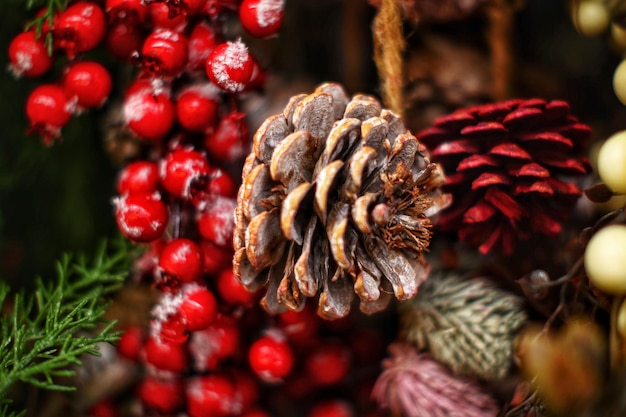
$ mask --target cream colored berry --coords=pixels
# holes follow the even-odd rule
[[[612,22],[610,31],[612,44],[617,51],[620,52],[626,50],[626,30],[620,25],[613,23]]]
[[[626,58],[616,67],[613,77],[613,88],[615,93],[617,97],[622,103],[626,105]]]
[[[592,236],[585,251],[584,257],[585,269],[592,284],[601,290],[609,294],[626,294],[626,226],[622,225],[610,225],[600,230]]]
[[[620,336],[625,337],[626,337],[626,302],[622,300],[622,301],[619,307],[617,315],[617,330]]]
[[[604,4],[596,0],[586,0],[580,2],[576,11],[577,13],[575,21],[577,22],[577,27],[580,33],[587,36],[596,36],[600,35],[607,30],[610,22],[610,16],[608,11]]]
[[[598,173],[603,182],[614,192],[620,194],[626,194],[626,131],[621,131],[614,134],[605,141],[598,152],[597,157],[597,167]]]

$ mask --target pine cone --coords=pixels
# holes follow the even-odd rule
[[[442,213],[438,225],[443,230],[458,231],[459,239],[472,246],[478,246],[481,253],[485,254],[496,248],[505,254],[512,254],[517,240],[527,240],[535,233],[555,237],[561,232],[562,225],[581,193],[580,188],[562,177],[589,173],[589,165],[585,158],[575,156],[590,133],[590,128],[571,115],[569,105],[563,101],[546,101],[539,99],[525,99],[478,106],[460,110],[436,120],[433,126],[418,134],[417,138],[432,150],[432,160],[441,164],[448,175],[444,190],[453,194],[454,204]]]
[[[313,297],[320,291],[318,313],[327,319],[347,315],[355,291],[361,299],[361,309],[366,312],[378,311],[386,306],[393,292],[398,299],[407,300],[415,295],[419,284],[426,279],[429,269],[422,252],[428,247],[431,235],[430,217],[448,202],[437,189],[445,181],[438,166],[429,162],[424,149],[405,128],[401,119],[369,96],[355,95],[350,102],[340,85],[327,83],[319,86],[313,94],[293,96],[283,113],[268,118],[255,134],[252,153],[246,158],[236,212],[234,272],[242,284],[252,290],[267,285],[267,292],[261,304],[271,313],[301,309],[307,297]]]
[[[393,344],[389,348],[392,357],[383,362],[384,370],[378,378],[371,393],[381,407],[391,409],[392,415],[412,417],[496,417],[498,410],[493,398],[481,391],[477,384],[469,379],[452,375],[449,370],[426,354],[420,354],[412,346],[401,344]]]
[[[419,294],[412,300],[401,307],[402,316],[402,331],[406,340],[417,345],[421,349],[427,349],[435,359],[446,365],[455,373],[488,380],[502,378],[509,370],[513,353],[514,336],[526,319],[526,315],[522,308],[522,299],[497,288],[484,278],[476,278],[464,280],[454,275],[447,276],[433,276],[421,286]]]

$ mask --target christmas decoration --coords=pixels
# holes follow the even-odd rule
[[[449,367],[454,373],[484,379],[501,379],[510,370],[512,363],[514,340],[516,333],[524,323],[526,315],[522,308],[521,299],[497,288],[485,278],[462,279],[453,275],[447,276],[433,276],[422,285],[418,296],[401,307],[404,338],[421,349],[427,350],[435,359]]]
[[[571,114],[566,102],[529,99],[511,101],[462,109],[439,119],[432,126],[419,133],[417,138],[431,148],[433,160],[441,163],[447,175],[445,190],[451,193],[455,200],[454,207],[441,215],[440,229],[457,231],[459,239],[471,246],[477,246],[484,255],[494,250],[508,255],[513,252],[518,241],[527,239],[534,233],[555,237],[562,231],[562,224],[581,193],[580,188],[565,177],[586,174],[589,170],[587,160],[576,156],[591,130]]]
[[[447,203],[437,188],[444,180],[438,166],[429,162],[424,150],[393,113],[383,109],[373,97],[358,95],[349,101],[341,87],[334,84],[323,84],[309,96],[294,96],[282,114],[268,118],[255,134],[253,149],[244,166],[243,183],[238,196],[235,238],[235,271],[242,283],[251,289],[267,283],[268,289],[262,304],[270,312],[301,309],[305,299],[320,293],[318,314],[329,318],[345,316],[349,312],[354,292],[361,298],[361,310],[373,312],[386,307],[391,289],[398,299],[410,299],[428,275],[428,266],[423,256],[430,239],[430,217]],[[332,255],[332,263],[324,265],[327,255]]]
[[[407,345],[399,344],[392,344],[389,348],[391,357],[384,362],[384,370],[380,375],[373,389],[373,394],[382,407],[391,409],[391,413],[413,417],[440,416],[487,417],[497,415],[497,407],[495,401],[482,391],[475,383],[470,380],[452,375],[446,368],[426,355],[418,353],[415,349]]]

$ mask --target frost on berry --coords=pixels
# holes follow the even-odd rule
[[[208,58],[209,66],[208,74],[214,83],[221,88],[232,93],[240,92],[244,90],[252,72],[252,62],[250,54],[247,47],[240,39],[234,42],[227,42],[223,48],[216,48]]]
[[[282,14],[284,7],[284,0],[260,0],[256,7],[256,13],[257,19],[259,26],[263,28],[268,27],[275,24],[281,20]]]
[[[114,199],[113,203],[115,207],[116,219],[119,229],[125,237],[136,242],[149,242],[158,239],[163,233],[167,225],[168,215],[167,209],[157,193],[151,194],[136,194],[124,196]]]

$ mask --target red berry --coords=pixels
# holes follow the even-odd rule
[[[183,90],[176,101],[176,112],[177,120],[183,128],[193,132],[204,132],[214,126],[218,116],[218,111],[217,90],[213,84],[208,83],[204,84],[193,85]]]
[[[224,90],[231,93],[241,92],[246,86],[252,75],[254,64],[252,57],[246,46],[241,40],[234,42],[230,42],[223,43],[215,47],[211,52],[206,62],[206,72],[210,80],[219,87]]]
[[[174,30],[182,33],[186,27],[187,21],[186,16],[182,14],[171,16],[167,5],[162,2],[153,2],[148,5],[153,28],[164,28]]]
[[[150,86],[149,82],[143,81],[138,81],[129,87],[127,95],[125,99],[123,109],[125,120],[130,130],[140,138],[147,140],[155,141],[160,139],[167,134],[174,122],[175,114],[175,109],[173,104],[166,93],[156,91]]]
[[[300,345],[309,343],[315,338],[320,326],[320,320],[315,311],[313,309],[306,307],[300,311],[289,311],[282,313],[278,316],[279,325],[289,340]]]
[[[219,313],[216,318],[206,329],[192,333],[189,349],[194,359],[195,367],[198,371],[202,371],[215,369],[219,362],[234,355],[239,347],[240,333],[235,320],[231,317]]]
[[[177,149],[167,154],[164,160],[161,161],[160,170],[160,177],[164,188],[175,197],[190,200],[201,190],[205,187],[208,180],[209,166],[207,159],[202,153],[189,149]]]
[[[176,372],[181,372],[185,370],[187,366],[187,359],[186,348],[184,344],[175,343],[171,343],[164,340],[160,340],[156,337],[153,336],[148,338],[144,347],[144,353],[146,362],[158,369]]]
[[[234,212],[236,205],[235,199],[216,196],[208,204],[198,216],[198,230],[203,238],[221,247],[231,246],[233,237],[234,227]]]
[[[153,162],[140,160],[140,161],[131,162],[122,169],[118,178],[117,185],[117,192],[122,195],[128,194],[147,193],[151,194],[156,191],[159,183],[159,174],[157,164]]]
[[[347,348],[338,344],[324,344],[316,348],[307,356],[305,365],[308,373],[312,380],[319,385],[329,385],[338,384],[346,378],[350,368],[350,353]]]
[[[188,54],[187,71],[200,71],[204,70],[206,61],[212,50],[216,47],[217,41],[215,34],[208,24],[201,22],[195,25],[189,37],[188,44]]]
[[[110,27],[107,32],[106,43],[108,51],[116,58],[123,61],[129,61],[134,54],[136,52],[140,49],[143,43],[143,35],[139,27],[131,24],[123,23],[119,23]]]
[[[147,74],[151,76],[169,76],[173,77],[178,76],[183,69],[187,61],[187,40],[185,36],[173,30],[162,28],[154,30],[145,40],[141,52],[142,70]]]
[[[99,62],[85,61],[81,61],[71,65],[67,71],[63,79],[63,86],[69,98],[75,99],[78,106],[86,109],[101,106],[108,99],[112,86],[112,81],[108,71]]]
[[[163,248],[159,257],[159,266],[161,273],[185,283],[193,282],[200,278],[202,274],[202,257],[198,245],[192,240],[185,238],[179,238],[168,242]]]
[[[276,34],[282,25],[284,14],[284,0],[243,0],[239,9],[239,16],[242,25],[247,32],[256,37],[263,38],[271,36]]]
[[[221,120],[218,126],[214,132],[206,136],[204,144],[211,157],[217,161],[230,162],[234,162],[240,159],[247,153],[249,144],[249,133],[247,125],[245,121],[245,114],[240,112],[231,112]]]
[[[207,328],[215,319],[217,315],[217,303],[213,293],[204,287],[196,286],[196,288],[188,290],[183,290],[183,300],[180,306],[180,313],[186,328],[189,331],[197,331]]]
[[[59,86],[52,84],[45,84],[37,87],[32,91],[27,100],[26,105],[26,113],[31,125],[31,131],[40,134],[46,144],[50,144],[52,140],[60,136],[60,129],[69,122],[73,108],[72,102],[68,98],[64,90]]]
[[[252,74],[250,79],[246,86],[245,91],[252,90],[263,86],[267,77],[265,70],[261,67],[257,60],[253,56],[254,65]]]
[[[226,197],[234,197],[237,192],[237,186],[235,182],[229,174],[220,168],[214,167],[209,170],[209,182],[207,187],[207,191],[210,196],[214,196],[216,195]]]
[[[223,269],[231,266],[232,256],[232,251],[230,248],[218,246],[206,240],[201,240],[200,246],[203,257],[203,272],[207,275],[215,276]]]
[[[148,9],[146,4],[141,0],[106,0],[105,5],[105,11],[109,18],[109,21],[114,25],[124,24],[129,25],[137,25],[145,23],[148,13]]]
[[[279,381],[290,373],[294,364],[294,355],[291,348],[284,338],[276,335],[268,335],[256,340],[250,347],[248,353],[248,360],[253,371],[263,380],[267,382],[274,382]]]
[[[146,376],[141,382],[138,389],[139,398],[140,398],[145,407],[164,413],[171,413],[183,405],[183,385],[179,379],[162,379],[151,376]]]
[[[88,51],[96,47],[104,38],[106,31],[106,24],[105,15],[102,9],[95,3],[84,1],[78,1],[68,6],[57,18],[53,29],[54,37],[54,41],[57,48],[65,50],[68,57],[73,58],[76,54]]]
[[[133,361],[138,360],[143,346],[144,332],[143,328],[139,326],[129,326],[123,332],[118,342],[118,351],[121,356]]]
[[[49,55],[46,47],[41,38],[37,39],[35,31],[27,31],[19,34],[12,40],[9,46],[8,52],[10,63],[10,69],[15,76],[37,77],[46,73],[51,67],[53,63],[53,58]]]
[[[341,400],[327,400],[320,402],[316,403],[309,411],[306,417],[354,417],[354,413],[353,408],[350,404],[345,401]]]
[[[116,407],[114,402],[108,399],[105,399],[98,402],[90,407],[86,412],[86,417],[116,417],[120,415]]]
[[[124,236],[129,239],[136,242],[148,242],[153,241],[161,237],[167,225],[168,219],[168,211],[158,194],[148,194],[142,193],[123,196],[114,200],[115,210],[115,214],[118,227]]]
[[[236,394],[236,391],[231,381],[221,375],[214,374],[191,379],[186,388],[187,412],[190,417],[222,417],[239,414],[241,407],[241,403]]]
[[[221,272],[217,279],[217,290],[219,295],[222,300],[229,304],[240,305],[251,305],[256,299],[255,294],[249,291],[238,281],[233,272],[231,267]]]
[[[255,406],[259,398],[259,386],[257,378],[251,373],[242,371],[237,371],[232,374],[233,383],[240,399],[241,399],[242,411],[250,410],[251,408]]]

